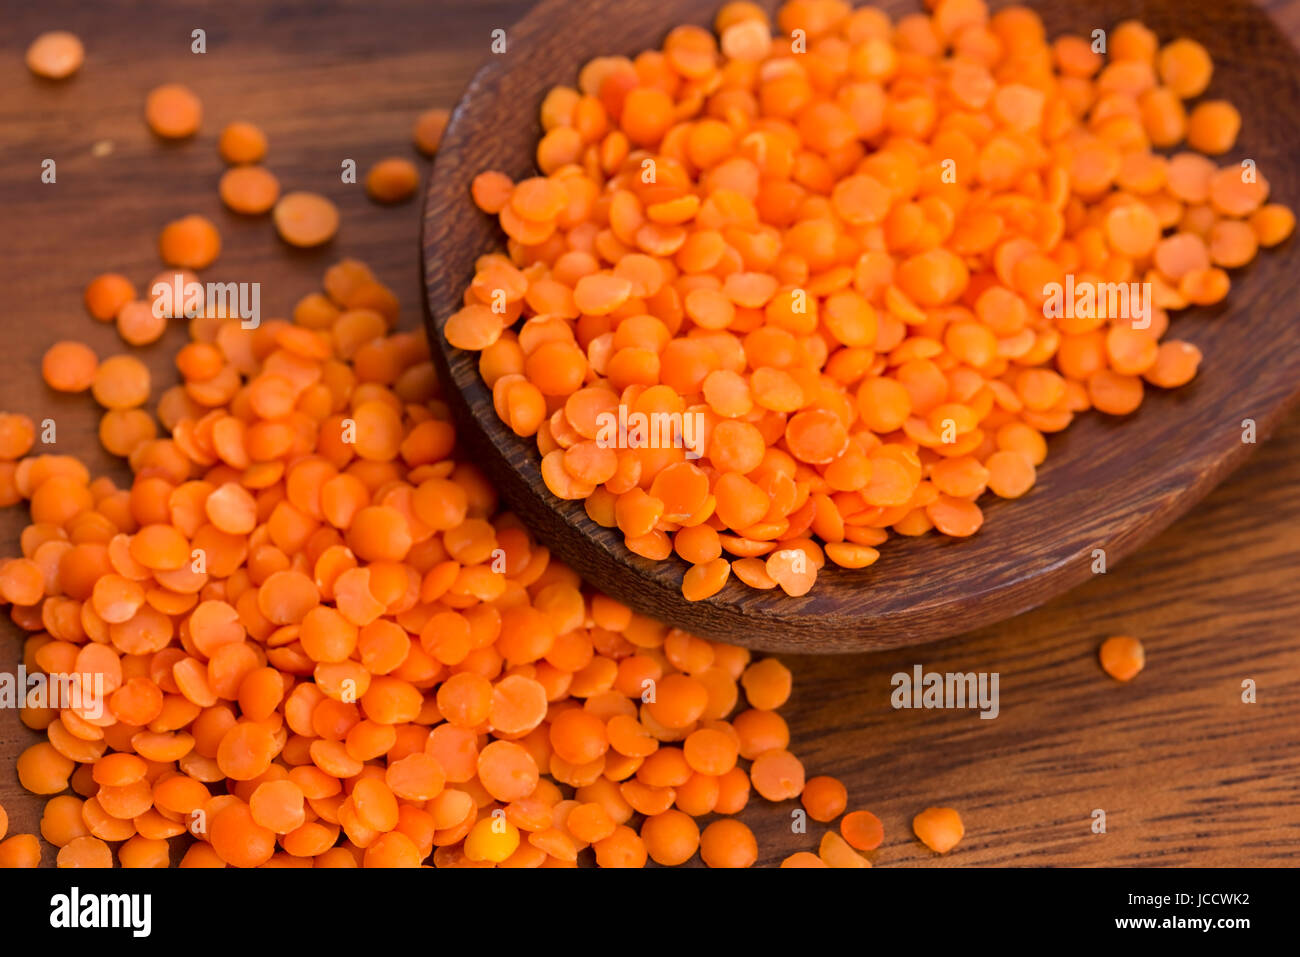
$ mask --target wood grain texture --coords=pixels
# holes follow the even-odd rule
[[[769,650],[812,652],[872,650],[929,641],[1015,615],[1087,579],[1096,547],[1116,561],[1172,522],[1243,460],[1241,421],[1251,417],[1266,434],[1300,394],[1300,334],[1294,302],[1300,291],[1300,244],[1292,240],[1236,273],[1227,305],[1178,314],[1170,334],[1196,343],[1208,357],[1192,385],[1171,392],[1150,388],[1139,412],[1120,420],[1090,412],[1050,440],[1048,459],[1031,494],[1014,502],[983,498],[986,521],[978,535],[960,540],[930,534],[918,539],[890,538],[874,566],[857,572],[826,565],[811,593],[800,598],[749,588],[733,576],[717,595],[697,603],[683,599],[680,586],[687,564],[676,557],[656,563],[629,552],[619,530],[600,527],[587,516],[582,501],[560,501],[543,485],[535,439],[521,439],[499,420],[477,368],[477,355],[447,347],[440,328],[458,307],[478,254],[503,246],[496,219],[477,212],[469,198],[469,183],[480,170],[499,169],[517,178],[534,174],[534,151],[540,131],[535,109],[550,85],[574,82],[578,65],[599,54],[636,54],[680,22],[710,23],[713,5],[691,0],[546,0],[511,32],[512,55],[492,58],[474,78],[452,121],[427,197],[423,243],[436,360],[457,387],[452,397],[463,440],[509,501],[550,548],[597,586],[641,611],[699,634]],[[1164,38],[1185,34],[1203,42],[1216,61],[1210,95],[1226,97],[1243,109],[1244,121],[1238,149],[1221,161],[1253,157],[1278,197],[1295,204],[1300,193],[1295,157],[1300,150],[1300,57],[1262,11],[1246,0],[1210,5],[1165,0],[1141,5],[1141,17]],[[1109,0],[1101,3],[1044,5],[1050,35],[1066,30],[1086,35],[1132,15],[1132,2]],[[501,119],[519,103],[529,110],[526,119]],[[602,23],[599,31],[574,30],[573,23]],[[1280,349],[1260,350],[1260,341],[1279,341]],[[897,3],[880,5],[897,13],[912,7]],[[516,56],[529,62],[529,70],[516,69]]]
[[[869,655],[784,658],[795,672],[795,693],[787,710],[795,749],[813,772],[842,775],[857,805],[874,809],[887,829],[876,863],[894,865],[1296,865],[1300,857],[1300,635],[1300,417],[1293,415],[1231,477],[1181,521],[1104,575],[1028,614],[939,644]],[[159,269],[154,242],[164,220],[197,210],[217,219],[227,244],[210,278],[262,281],[266,314],[284,314],[341,254],[362,257],[400,294],[408,329],[421,321],[417,208],[379,209],[337,179],[340,160],[354,156],[361,167],[386,154],[410,155],[409,122],[428,105],[450,105],[487,54],[488,31],[515,23],[529,4],[494,0],[276,3],[235,0],[218,8],[158,0],[105,7],[52,0],[15,9],[0,33],[0,203],[8,228],[0,231],[0,287],[7,292],[0,328],[0,408],[57,419],[59,449],[125,481],[128,471],[98,448],[94,405],[85,397],[57,397],[39,384],[39,358],[51,341],[86,338],[104,355],[121,349],[113,330],[87,319],[79,300],[86,279],[113,267],[144,283]],[[331,247],[308,254],[285,249],[264,220],[242,221],[221,210],[214,191],[221,168],[212,145],[222,122],[253,119],[271,134],[270,166],[287,186],[322,190],[341,205],[345,227]],[[983,722],[972,712],[896,711],[889,706],[890,676],[918,664],[935,671],[999,671],[1002,715]],[[155,83],[176,79],[190,83],[204,98],[208,118],[198,141],[164,149],[150,139],[140,119],[143,95]],[[86,70],[68,86],[36,83],[20,65],[29,38],[53,26],[74,29],[89,42]],[[0,710],[0,796],[14,833],[35,832],[44,801],[23,791],[13,770],[16,755],[39,739],[9,710]],[[774,806],[755,800],[743,815],[758,834],[763,865],[815,844],[822,828],[792,835],[789,803]],[[956,853],[936,859],[909,836],[910,816],[929,804],[961,808],[968,834]],[[1095,664],[1096,643],[1119,630],[1141,636],[1148,648],[1148,668],[1128,687],[1112,683]],[[161,387],[176,381],[170,358],[185,337],[175,328],[162,343],[141,351]],[[0,553],[15,554],[25,512],[0,509]],[[22,633],[7,623],[0,627],[0,671],[14,671]],[[1300,37],[1300,0],[1286,0],[1273,13],[1291,37]],[[209,60],[188,53],[189,30],[209,30]],[[58,185],[39,184],[40,160],[58,158]],[[1259,682],[1259,704],[1238,703],[1244,678]],[[1094,808],[1107,810],[1108,834],[1089,832]],[[112,155],[93,160],[90,145],[106,138],[116,145]]]

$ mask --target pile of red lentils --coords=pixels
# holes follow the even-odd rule
[[[166,867],[183,840],[182,866],[572,866],[588,847],[601,867],[684,863],[698,852],[709,866],[750,866],[759,854],[753,832],[736,818],[754,790],[772,802],[800,798],[813,820],[832,821],[848,807],[845,787],[828,776],[807,781],[778,710],[791,694],[791,673],[781,662],[670,629],[588,589],[505,511],[479,470],[455,457],[455,437],[421,333],[396,332],[396,302],[365,265],[347,259],[326,271],[323,291],[302,298],[292,315],[247,330],[238,320],[204,313],[189,320],[191,340],[175,357],[183,382],[159,396],[156,415],[171,438],[155,437],[148,369],[130,354],[102,360],[79,343],[55,343],[44,362],[47,384],[64,391],[90,391],[103,408],[104,444],[128,459],[135,481],[123,490],[67,455],[31,455],[34,425],[21,414],[0,416],[3,491],[31,508],[20,556],[0,564],[0,594],[27,638],[22,658],[29,671],[101,682],[105,698],[62,707],[24,707],[21,720],[48,739],[23,751],[16,768],[25,789],[48,798],[40,827],[62,866]],[[825,862],[869,866],[857,852],[880,844],[879,821],[860,810],[822,840]],[[17,835],[0,844],[0,866],[35,866],[42,855],[35,835]],[[695,818],[718,815],[702,832]]]
[[[688,25],[670,31],[660,50],[589,61],[572,87],[554,87],[542,103],[536,175],[516,182],[496,170],[479,175],[472,194],[508,236],[507,254],[482,256],[462,308],[445,323],[448,343],[475,352],[503,423],[537,443],[541,477],[557,498],[582,500],[592,521],[620,532],[629,550],[651,560],[684,559],[682,594],[707,600],[734,576],[752,588],[807,594],[826,561],[857,570],[875,563],[889,535],[968,537],[981,529],[984,496],[1016,499],[1032,489],[1050,436],[1090,409],[1121,418],[1137,411],[1148,388],[1174,389],[1193,379],[1202,357],[1195,344],[1166,336],[1170,312],[1222,301],[1234,270],[1292,234],[1294,214],[1268,199],[1269,181],[1254,165],[1212,160],[1233,150],[1242,120],[1230,102],[1205,96],[1214,69],[1204,46],[1184,37],[1165,44],[1136,20],[1118,24],[1103,41],[1066,34],[1049,41],[1037,13],[1016,5],[990,15],[984,0],[938,0],[894,23],[881,11],[836,0],[790,0],[772,23],[755,3],[727,3],[711,31]],[[601,431],[603,423],[633,415],[669,422],[694,415],[696,447]],[[1145,283],[1152,293],[1149,314],[1110,309],[1109,284]],[[1105,307],[1079,310],[1053,299],[1052,288],[1093,292]]]

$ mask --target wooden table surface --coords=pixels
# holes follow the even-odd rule
[[[886,841],[873,859],[888,865],[1295,865],[1300,862],[1300,481],[1300,416],[1293,416],[1238,472],[1180,522],[1128,560],[1035,612],[943,643],[870,656],[785,659],[795,672],[795,693],[785,712],[809,773],[836,773],[848,782],[853,805],[872,808],[886,824]],[[161,269],[154,243],[164,221],[193,211],[213,217],[222,230],[226,248],[204,280],[261,282],[264,315],[283,315],[342,254],[363,258],[400,294],[407,328],[419,323],[418,202],[387,210],[367,202],[361,186],[340,183],[340,163],[353,158],[362,171],[384,155],[413,155],[408,133],[415,114],[431,105],[450,105],[488,49],[492,29],[508,29],[529,7],[527,0],[414,0],[276,2],[83,4],[74,0],[12,6],[0,31],[0,269],[0,407],[57,423],[56,451],[74,453],[125,483],[128,470],[98,447],[96,410],[88,396],[54,396],[39,380],[40,356],[57,338],[83,338],[105,356],[122,348],[112,328],[89,320],[79,299],[86,280],[104,270],[121,271],[142,285]],[[267,219],[241,220],[222,209],[217,198],[216,132],[234,118],[259,122],[270,136],[269,166],[287,188],[317,189],[339,202],[345,225],[327,249],[293,252],[278,242]],[[908,711],[890,707],[890,676],[921,664],[927,671],[999,673],[1000,715],[983,721],[974,711]],[[188,83],[205,101],[204,131],[192,142],[161,147],[141,122],[143,96],[167,80]],[[0,712],[0,799],[10,814],[10,833],[35,832],[43,802],[20,789],[12,762],[37,737],[5,709]],[[72,82],[35,81],[22,66],[22,51],[37,32],[71,28],[89,44],[86,65]],[[764,865],[816,844],[822,827],[791,833],[790,805],[754,801],[742,816],[757,832]],[[957,852],[938,860],[910,837],[910,817],[926,805],[959,807],[968,831]],[[1142,637],[1148,667],[1125,687],[1101,673],[1094,654],[1102,637],[1119,631]],[[170,360],[185,334],[177,327],[143,352],[159,388],[176,381]],[[15,554],[25,510],[0,512],[0,552]],[[21,632],[7,622],[0,629],[0,670],[14,671]],[[1282,0],[1272,11],[1291,37],[1300,37],[1300,0]],[[190,52],[194,29],[206,30],[207,53]],[[45,159],[56,162],[56,183],[40,182]],[[1241,701],[1247,680],[1257,687],[1256,704]],[[1092,833],[1097,809],[1105,811],[1106,833]]]

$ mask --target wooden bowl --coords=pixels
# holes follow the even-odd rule
[[[1253,420],[1256,440],[1262,441],[1300,393],[1300,267],[1293,238],[1235,273],[1228,301],[1215,309],[1192,309],[1174,316],[1170,335],[1195,342],[1205,354],[1200,373],[1190,385],[1168,392],[1151,387],[1139,411],[1120,420],[1089,412],[1049,440],[1050,453],[1032,492],[1019,501],[982,500],[987,522],[969,539],[890,537],[877,564],[859,572],[826,565],[809,595],[800,598],[754,590],[733,579],[714,598],[692,604],[680,596],[683,561],[651,562],[627,551],[618,532],[592,523],[580,502],[558,500],[544,487],[534,439],[520,439],[499,421],[477,369],[477,356],[447,347],[441,327],[460,304],[477,256],[505,245],[496,220],[477,211],[469,197],[469,183],[482,170],[499,169],[516,178],[533,175],[539,104],[548,87],[575,83],[578,67],[597,54],[635,54],[658,44],[673,25],[710,22],[718,3],[695,0],[545,0],[508,33],[508,53],[492,56],[472,80],[451,119],[429,185],[422,233],[428,333],[464,447],[542,542],[590,583],[639,611],[694,633],[762,649],[801,652],[863,651],[927,642],[1013,616],[1055,596],[1091,575],[1100,548],[1109,574],[1120,560],[1183,513],[1251,454],[1244,420]],[[1204,43],[1215,60],[1215,77],[1206,95],[1230,99],[1244,114],[1238,147],[1220,162],[1252,158],[1272,184],[1272,196],[1293,206],[1300,202],[1296,157],[1300,152],[1300,57],[1263,11],[1246,0],[1191,5],[1183,0],[1103,1],[1081,5],[1066,1],[1039,6],[1051,37],[1065,30],[1087,36],[1137,14],[1165,41],[1184,34]],[[895,17],[917,7],[885,3]],[[1224,555],[1224,574],[1243,573]]]

